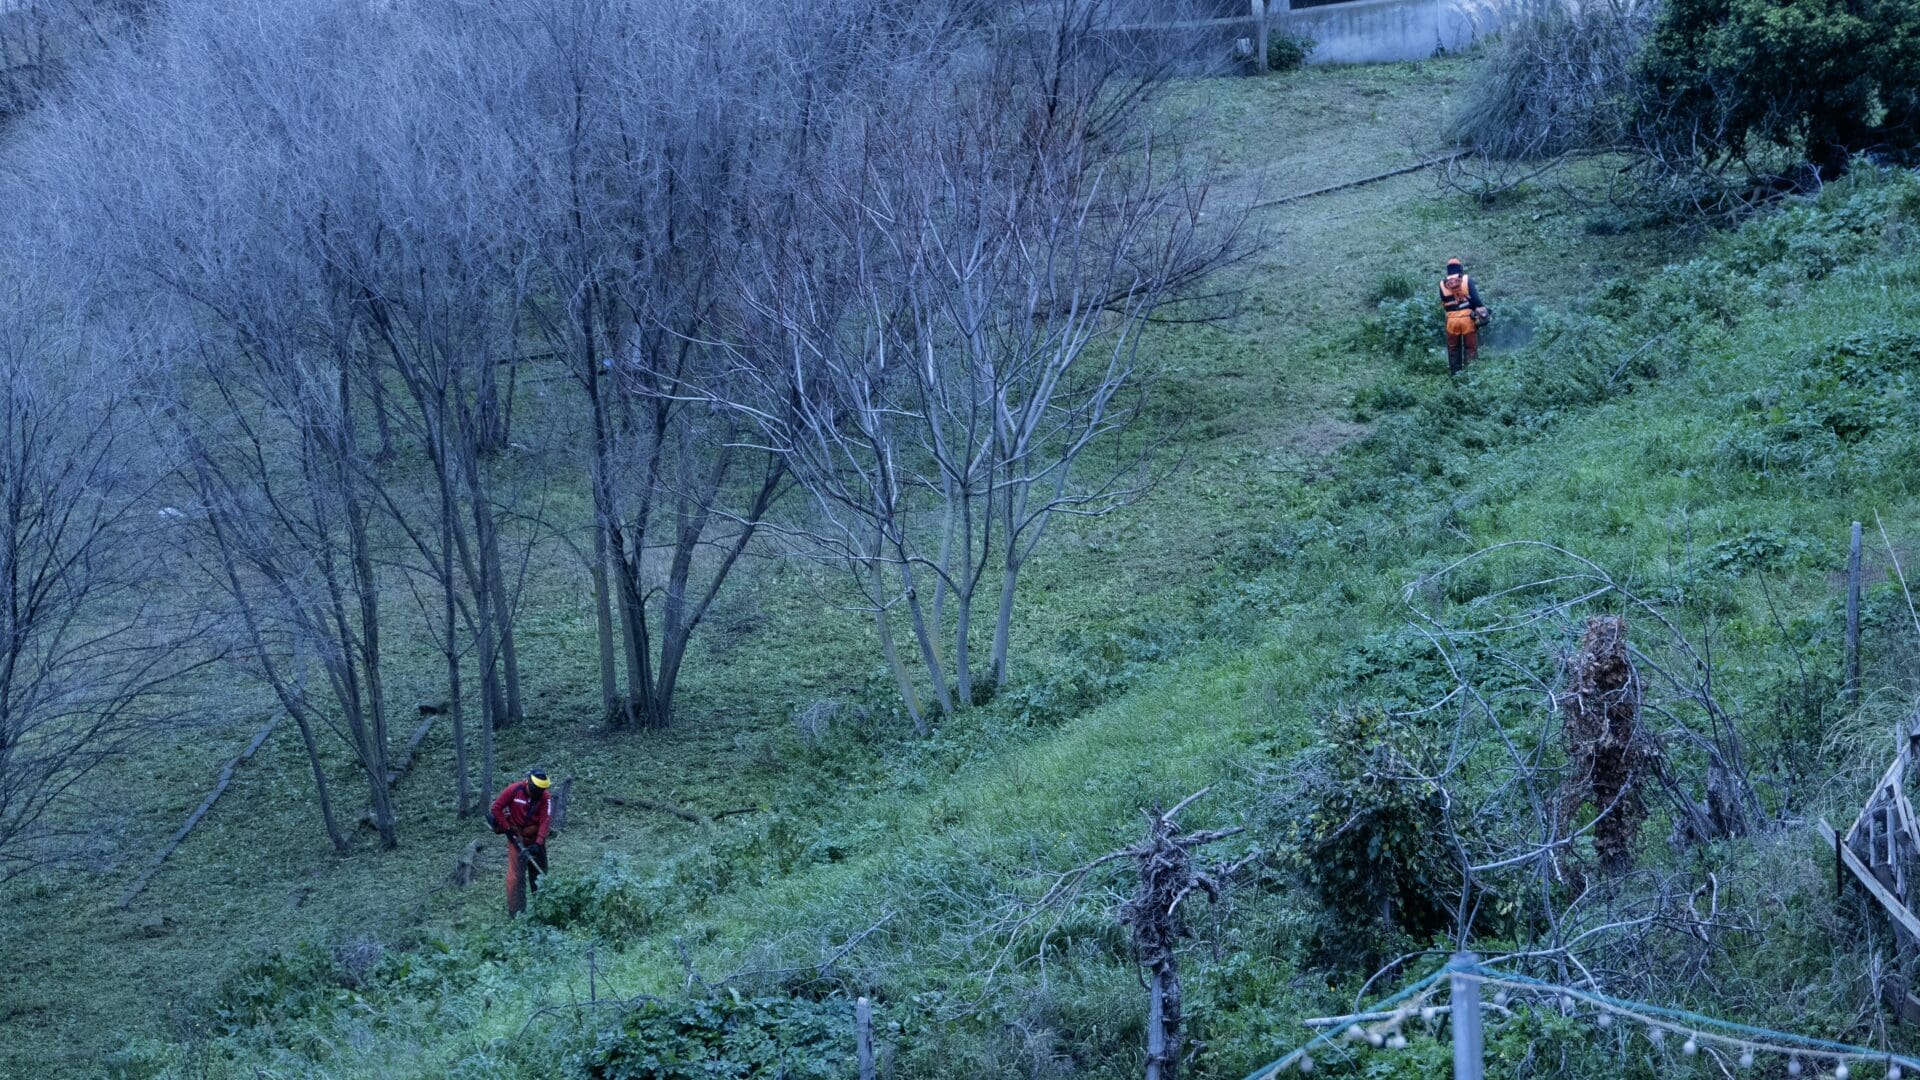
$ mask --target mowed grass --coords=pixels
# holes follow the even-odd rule
[[[622,993],[684,986],[677,937],[697,971],[722,974],[767,955],[810,955],[894,911],[873,942],[878,973],[919,971],[938,984],[967,969],[953,951],[989,912],[991,891],[1112,847],[1136,828],[1138,807],[1224,783],[1201,813],[1225,821],[1249,782],[1250,748],[1272,754],[1303,743],[1341,643],[1363,626],[1391,625],[1400,573],[1389,567],[1302,567],[1280,602],[1286,617],[1258,641],[1187,642],[1227,561],[1311,502],[1332,452],[1370,430],[1346,405],[1355,388],[1391,378],[1428,397],[1446,381],[1437,359],[1409,371],[1367,350],[1354,334],[1376,277],[1399,270],[1424,283],[1446,255],[1467,258],[1495,304],[1569,305],[1610,274],[1663,259],[1654,236],[1592,237],[1544,198],[1482,209],[1415,173],[1256,213],[1266,240],[1234,277],[1243,290],[1238,317],[1215,326],[1170,330],[1155,341],[1166,371],[1151,419],[1154,433],[1175,432],[1167,473],[1140,504],[1105,518],[1062,523],[1025,581],[1016,639],[1016,681],[1075,659],[1086,638],[1164,622],[1182,636],[1160,660],[1114,687],[1120,698],[1056,729],[985,714],[962,716],[925,746],[902,738],[894,717],[810,745],[788,723],[794,709],[823,698],[856,699],[880,680],[866,622],[842,608],[832,575],[769,558],[750,562],[707,630],[690,665],[680,724],[663,734],[605,733],[599,724],[590,593],[576,559],[558,543],[538,548],[520,627],[531,718],[498,736],[503,771],[537,763],[576,780],[572,827],[554,849],[560,868],[589,867],[611,853],[662,879],[743,874],[617,957],[598,960]],[[13,971],[60,973],[11,981],[0,1014],[14,1036],[0,1045],[0,1072],[89,1074],[130,1041],[202,1045],[219,987],[251,959],[304,939],[397,941],[419,932],[486,934],[502,920],[494,871],[463,891],[444,878],[480,826],[452,817],[449,733],[436,727],[400,791],[401,847],[379,852],[364,829],[344,859],[326,849],[295,731],[284,724],[144,894],[123,912],[116,900],[269,711],[238,671],[205,685],[199,721],[102,778],[89,798],[119,829],[119,852],[95,869],[34,880],[9,888],[9,906],[36,914],[0,930],[0,951]],[[1221,200],[1273,198],[1414,162],[1470,65],[1449,61],[1195,83],[1182,94],[1207,120],[1193,141],[1221,159]],[[523,978],[449,994],[423,1015],[343,1034],[328,1050],[328,1073],[429,1075],[511,1037],[538,1006],[576,991],[581,946],[560,941]],[[411,729],[411,705],[443,698],[430,648],[412,640],[392,680],[397,732]],[[629,792],[709,811],[757,807],[706,831],[665,816],[607,805],[603,796]],[[731,854],[776,833],[784,846],[828,852],[793,865]],[[336,747],[335,794],[344,816],[356,817],[365,799]],[[550,516],[578,502],[577,477],[555,475]],[[1591,524],[1538,516],[1525,527],[1573,531]],[[1519,527],[1484,502],[1488,536]],[[1113,1023],[1124,1023],[1129,983],[1112,987]],[[970,867],[971,891],[939,884],[956,866]],[[1521,468],[1512,492],[1542,479]],[[1110,955],[1089,971],[1124,972]],[[290,1051],[272,1068],[301,1068]]]

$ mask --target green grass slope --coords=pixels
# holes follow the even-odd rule
[[[849,997],[873,996],[899,1077],[1136,1075],[1145,1013],[1126,941],[1108,912],[1123,878],[1095,878],[1074,902],[1031,923],[1016,914],[1060,873],[1130,841],[1145,808],[1212,786],[1188,822],[1251,827],[1231,844],[1272,854],[1222,905],[1201,911],[1186,968],[1195,1075],[1234,1078],[1301,1038],[1300,1016],[1345,1008],[1368,971],[1331,963],[1316,946],[1328,919],[1291,859],[1305,807],[1271,805],[1269,777],[1295,770],[1341,707],[1404,704],[1445,688],[1407,620],[1401,589],[1467,552],[1509,539],[1553,540],[1649,587],[1670,588],[1715,629],[1723,692],[1737,702],[1772,810],[1790,819],[1847,805],[1879,750],[1874,709],[1904,693],[1912,654],[1890,586],[1869,605],[1873,706],[1857,716],[1832,707],[1838,649],[1834,571],[1849,520],[1879,513],[1903,551],[1920,462],[1915,336],[1920,333],[1920,196],[1911,178],[1873,177],[1764,218],[1663,270],[1660,237],[1596,229],[1543,193],[1480,209],[1411,176],[1279,208],[1237,322],[1169,334],[1162,426],[1179,423],[1187,465],[1128,513],[1062,530],[1060,548],[1033,579],[1022,685],[919,742],[882,717],[805,740],[782,719],[795,706],[872,682],[860,634],[796,568],[759,567],[708,649],[681,729],[638,739],[592,730],[589,607],[558,569],[532,605],[529,658],[545,692],[534,720],[504,735],[503,761],[536,759],[579,778],[574,824],[554,848],[562,870],[528,922],[504,926],[493,876],[461,891],[440,880],[474,829],[450,819],[436,751],[404,785],[403,848],[336,859],[319,853],[293,746],[277,738],[131,913],[111,906],[138,863],[13,889],[9,907],[59,913],[42,932],[10,927],[0,951],[25,978],[8,992],[0,1073],[152,1076],[850,1075]],[[1466,69],[1454,62],[1208,84],[1211,130],[1241,187],[1273,193],[1399,165]],[[1755,938],[1717,957],[1691,1004],[1724,1014],[1861,1039],[1860,991],[1837,974],[1866,955],[1860,921],[1833,914],[1829,879],[1803,832],[1789,827],[1687,857],[1773,891],[1736,896]],[[1436,255],[1473,262],[1494,303],[1536,331],[1451,386],[1431,349],[1405,347],[1405,312],[1370,295],[1396,270],[1424,287]],[[199,754],[156,756],[130,827],[163,836],[251,719],[239,716]],[[717,809],[759,807],[706,828],[603,803],[623,791]],[[1496,1075],[1543,1075],[1519,1023],[1495,1039]],[[1440,1049],[1419,1042],[1397,1062],[1357,1062],[1364,1075],[1428,1075]],[[1563,1075],[1612,1075],[1653,1062],[1591,1066],[1605,1050],[1576,1032]],[[1645,859],[1676,861],[1649,826]]]

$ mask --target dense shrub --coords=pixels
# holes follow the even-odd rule
[[[1056,653],[1066,658],[1039,669],[1035,678],[1001,695],[1005,708],[1023,723],[1056,723],[1067,720],[1133,685],[1140,675],[1173,654],[1190,639],[1190,627],[1172,621],[1155,619],[1119,626],[1070,631],[1060,637]]]
[[[837,1080],[851,1074],[853,1045],[852,1008],[844,999],[819,1002],[779,997],[745,998],[733,994],[684,1002],[648,1001],[630,1013],[619,1026],[602,1032],[595,1045],[574,1063],[585,1075],[602,1080],[719,1080],[780,1077],[786,1080]]]
[[[1311,37],[1281,33],[1271,33],[1268,42],[1268,63],[1270,70],[1280,72],[1296,70],[1304,66],[1317,44]]]
[[[1416,404],[1418,399],[1405,379],[1388,378],[1356,390],[1352,400],[1354,419],[1363,422],[1378,414],[1403,409]]]
[[[1375,277],[1369,288],[1367,299],[1368,304],[1377,307],[1381,304],[1406,300],[1425,291],[1422,281],[1412,273],[1402,268],[1384,272]]]
[[[1911,149],[1920,132],[1920,0],[1812,0],[1785,4],[1774,0],[1663,0],[1644,57],[1637,124],[1668,153],[1736,161],[1760,143],[1803,154],[1830,178],[1843,174],[1851,154],[1874,149]]]
[[[619,947],[644,933],[658,915],[666,902],[661,888],[638,876],[627,859],[609,851],[591,871],[578,875],[558,874],[545,879],[530,903],[529,913],[534,922],[592,936]]]
[[[274,1029],[321,1016],[358,999],[355,982],[327,948],[313,941],[303,941],[291,948],[257,960],[227,980],[212,1013],[229,1035],[254,1029]]]
[[[1380,331],[1384,350],[1387,355],[1403,360],[1424,357],[1441,341],[1444,330],[1444,315],[1437,297],[1417,292],[1402,299],[1382,302],[1379,307]]]

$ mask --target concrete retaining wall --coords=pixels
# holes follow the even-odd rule
[[[1308,61],[1315,64],[1380,62],[1423,59],[1443,52],[1459,52],[1496,29],[1518,6],[1498,0],[1351,0],[1347,2],[1275,12],[1271,17],[1274,30],[1315,39],[1316,47]]]

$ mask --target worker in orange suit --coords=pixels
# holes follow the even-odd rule
[[[1477,330],[1488,321],[1489,314],[1470,276],[1466,274],[1460,259],[1448,259],[1444,277],[1440,285],[1440,295],[1446,319],[1446,335],[1449,372],[1456,375],[1468,364],[1477,359],[1478,339]]]
[[[487,820],[493,831],[508,836],[506,883],[509,917],[518,915],[526,908],[528,890],[537,891],[537,878],[547,870],[546,846],[552,815],[551,783],[544,771],[532,770],[526,777],[507,786],[491,804]]]

